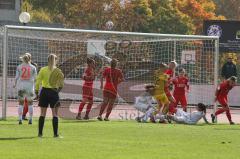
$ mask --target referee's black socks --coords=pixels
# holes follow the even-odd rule
[[[45,117],[44,116],[40,116],[39,119],[38,127],[39,127],[38,135],[42,135],[43,133],[42,134],[45,120]]]
[[[54,134],[54,136],[58,136],[58,117],[53,117],[52,122]]]

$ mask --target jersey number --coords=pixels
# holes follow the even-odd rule
[[[21,79],[24,80],[29,80],[31,76],[31,68],[29,67],[22,67],[21,71],[22,71]]]

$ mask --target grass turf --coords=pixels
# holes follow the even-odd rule
[[[78,158],[85,159],[157,159],[161,158],[168,159],[223,159],[235,159],[239,157],[240,139],[240,129],[239,125],[229,126],[231,125],[203,125],[193,126],[168,124],[140,124],[133,121],[119,121],[103,122],[91,121],[87,122],[81,121],[61,120],[60,125],[60,129],[61,135],[65,138],[61,139],[53,138],[51,120],[47,120],[45,124],[44,134],[44,138],[37,138],[37,120],[31,125],[27,125],[27,121],[22,125],[18,125],[16,120],[11,119],[7,121],[0,121],[0,150],[1,158],[8,159],[67,159]]]

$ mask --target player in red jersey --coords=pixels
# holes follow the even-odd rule
[[[169,82],[172,83],[170,82],[174,76],[175,70],[177,66],[177,62],[176,61],[172,61],[168,64],[168,68],[164,73],[168,75],[169,77]]]
[[[220,105],[221,103],[222,108],[218,109],[215,113],[216,114],[211,114],[213,124],[215,121],[216,116],[224,112],[226,112],[226,115],[228,119],[230,124],[234,124],[234,123],[231,118],[230,107],[229,109],[227,94],[228,96],[229,91],[236,85],[237,78],[234,76],[233,76],[228,79],[222,82],[219,86],[216,91],[215,98],[215,102],[218,101]]]
[[[88,120],[89,118],[89,114],[91,110],[93,103],[93,82],[95,78],[95,71],[94,73],[95,67],[95,61],[93,59],[89,58],[87,58],[87,68],[86,68],[84,73],[83,76],[84,83],[82,89],[82,101],[79,106],[78,114],[76,118],[76,119],[81,120],[81,113],[86,103],[88,103],[86,113],[83,119]]]
[[[177,66],[177,65],[176,61],[171,61],[168,66],[169,68],[165,71],[165,75],[166,73],[169,77],[169,79],[173,78],[175,69]]]
[[[169,76],[168,83],[168,87],[165,87],[165,92],[168,98],[168,99],[170,102],[169,108],[172,108],[175,102],[175,100],[173,96],[170,91],[172,88],[171,89],[172,85],[172,80],[174,75],[175,69],[177,66],[177,65],[176,61],[171,61],[168,66],[168,68],[164,73],[168,75]]]
[[[171,61],[168,66],[168,68],[164,73],[168,75],[169,76],[168,83],[169,87],[171,87],[172,81],[174,74],[176,66],[177,68],[177,63],[175,61]],[[171,102],[175,100],[174,99],[169,91],[167,92],[166,92],[168,97]]]
[[[110,120],[108,119],[113,107],[115,100],[117,96],[117,87],[124,79],[123,75],[121,70],[116,68],[117,66],[118,61],[116,59],[112,59],[111,63],[111,67],[106,67],[103,72],[101,80],[101,90],[103,88],[103,101],[100,109],[99,116],[96,118],[100,121],[102,121],[102,115],[104,111],[106,108],[107,106],[107,110],[106,115],[104,119],[106,121]],[[103,86],[103,80],[105,77],[106,81],[104,87],[104,89]]]
[[[172,80],[173,86],[174,84],[174,88],[173,97],[174,97],[176,102],[171,105],[170,109],[170,113],[174,113],[174,111],[178,104],[181,103],[181,105],[183,109],[183,111],[187,112],[187,102],[185,92],[186,94],[186,90],[189,91],[189,81],[187,77],[185,76],[186,72],[185,74],[185,68],[184,70],[183,68],[179,70],[179,76]]]

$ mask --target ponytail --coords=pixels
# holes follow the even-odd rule
[[[24,55],[19,58],[23,61],[21,62],[23,62],[27,64],[30,63],[30,59],[28,55]]]
[[[48,66],[50,70],[53,70],[56,66],[56,62],[57,56],[54,54],[50,54],[48,57]]]

